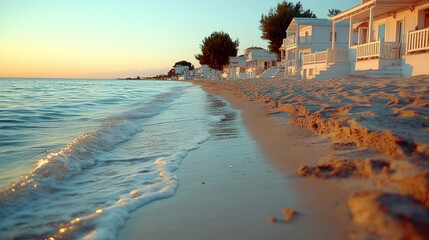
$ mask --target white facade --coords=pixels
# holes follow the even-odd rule
[[[339,23],[336,29],[332,30],[332,22],[326,19],[306,18],[294,18],[286,30],[286,37],[283,41],[283,45],[280,49],[282,57],[282,64],[285,68],[285,77],[289,77],[301,79],[314,78],[316,74],[323,69],[327,69],[329,64],[341,61],[346,63],[348,60],[347,52],[349,36],[349,23]],[[332,47],[333,38],[337,49],[344,49],[341,51],[327,51]]]
[[[244,52],[246,72],[246,77],[249,78],[257,78],[265,71],[272,67],[277,65],[277,58],[276,54],[268,52],[267,50],[257,47],[253,47],[251,48],[247,48]]]
[[[227,79],[236,79],[255,78],[264,77],[267,75],[273,76],[277,72],[277,68],[274,67],[277,66],[277,57],[275,53],[271,53],[264,49],[259,47],[251,47],[244,50],[244,54],[236,57],[230,57],[230,64],[223,68],[222,78]],[[275,68],[274,72],[270,74],[269,70],[274,70],[273,68]]]
[[[244,54],[236,57],[230,57],[229,60],[229,65],[228,65],[223,68],[223,72],[222,77],[224,79],[241,79],[246,78],[245,67],[245,58]]]
[[[350,73],[371,76],[390,77],[412,76],[422,74],[429,74],[429,70],[427,61],[429,60],[429,5],[428,1],[411,0],[398,0],[394,1],[382,0],[365,0],[359,5],[335,16],[331,18],[333,22],[333,28],[342,21],[349,22],[353,27],[349,32],[349,46],[351,70]],[[352,38],[357,35],[357,39]],[[337,47],[333,45],[332,48]]]
[[[221,71],[215,70],[216,69],[212,69],[207,65],[203,65],[199,68],[196,68],[195,78],[201,80],[205,79],[212,80],[219,80],[221,76]]]
[[[189,66],[186,66],[178,65],[175,67],[175,71],[176,75],[183,75],[187,70],[189,73]]]

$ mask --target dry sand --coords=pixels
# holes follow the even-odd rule
[[[270,159],[287,177],[303,176],[292,180],[306,203],[307,211],[323,222],[323,214],[333,222],[341,218],[344,222],[353,221],[358,228],[348,228],[349,238],[412,239],[429,239],[429,76],[394,79],[375,79],[351,76],[338,79],[318,81],[294,81],[274,79],[266,80],[261,79],[211,82],[201,82],[206,90],[224,97],[236,107],[243,110],[243,120],[252,135],[260,144],[262,150]],[[301,132],[285,123],[306,129],[325,137],[330,142],[311,140]],[[272,117],[286,112],[288,116],[283,119]],[[322,213],[321,209],[329,210]]]

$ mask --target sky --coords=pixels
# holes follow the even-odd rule
[[[200,45],[205,37],[216,31],[223,31],[229,34],[231,38],[240,40],[239,55],[248,47],[253,46],[267,48],[268,42],[262,39],[259,27],[262,14],[268,14],[269,10],[277,5],[282,0],[125,0],[0,0],[0,77],[90,78],[107,78],[149,76],[160,74],[166,74],[175,62],[185,60],[192,63],[197,67],[201,66],[193,55],[200,53]],[[333,0],[301,0],[304,10],[309,9],[319,18],[327,18],[328,9],[336,8],[344,11],[360,4],[360,0],[337,1]],[[299,1],[288,1],[295,3]]]

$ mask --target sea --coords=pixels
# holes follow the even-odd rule
[[[223,122],[231,118],[231,114],[220,99],[208,94],[198,86],[186,82],[170,81],[97,80],[87,79],[14,79],[0,78],[0,239],[114,239],[118,230],[124,225],[131,212],[154,201],[174,196],[180,182],[175,173],[188,153],[197,148],[211,137],[233,137],[234,132],[228,131]]]

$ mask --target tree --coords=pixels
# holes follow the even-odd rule
[[[276,53],[278,58],[280,59],[280,48],[282,44],[283,40],[286,36],[286,30],[289,25],[294,17],[305,17],[314,18],[317,16],[310,10],[303,10],[302,4],[299,2],[295,5],[290,2],[283,1],[283,2],[277,4],[277,8],[271,8],[267,16],[262,15],[260,22],[260,27],[259,27],[262,32],[261,39],[268,40],[269,44],[268,47],[271,52]]]
[[[210,68],[218,70],[222,70],[224,66],[229,64],[229,56],[237,56],[239,41],[237,38],[234,42],[228,34],[222,31],[220,32],[214,32],[209,36],[204,39],[200,47],[202,53],[195,55],[195,57],[201,65],[207,64]]]
[[[328,17],[332,17],[337,15],[342,12],[340,11],[342,10],[337,9],[329,9],[328,12]]]
[[[194,70],[194,65],[191,63],[184,60],[178,62],[176,62],[173,67],[176,68],[174,67],[181,66],[188,66],[190,71]]]
[[[167,75],[169,78],[174,77],[176,75],[175,70],[173,67],[172,70],[171,68]]]

